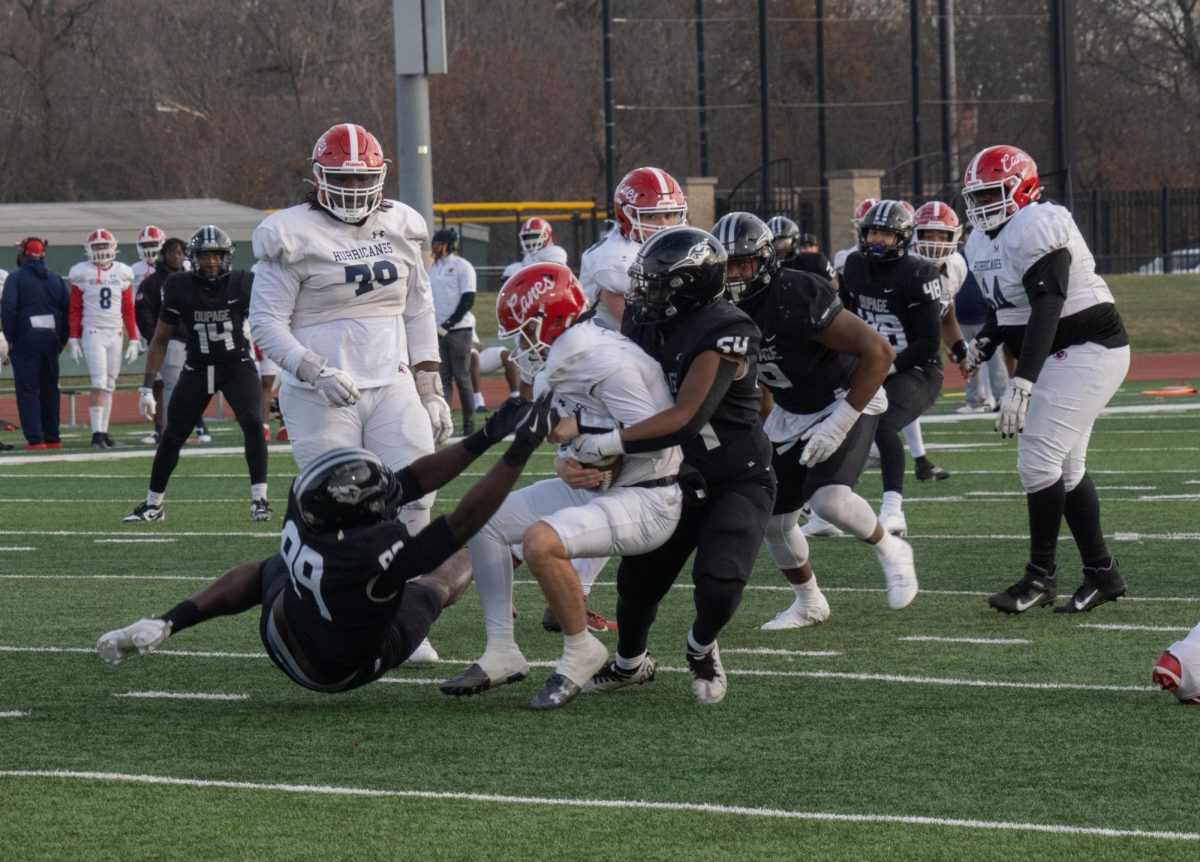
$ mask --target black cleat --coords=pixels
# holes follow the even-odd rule
[[[918,462],[915,467],[915,476],[920,481],[939,481],[947,479],[951,477],[951,473],[931,462]]]
[[[118,444],[111,438],[107,432],[102,433],[103,442],[105,447],[110,449],[118,447]]]
[[[161,506],[153,506],[147,503],[143,502],[136,507],[134,511],[123,519],[123,522],[128,523],[147,521],[165,521],[165,515]]]
[[[273,511],[268,501],[264,498],[253,500],[250,512],[250,519],[255,522],[270,521]]]
[[[93,432],[91,439],[91,444],[92,448],[100,449],[104,449],[108,448],[104,438],[104,434],[100,432]]]
[[[1119,573],[1117,562],[1113,557],[1106,569],[1083,567],[1084,581],[1067,603],[1054,607],[1054,613],[1077,613],[1088,612],[1099,605],[1126,595],[1126,585]]]
[[[1057,579],[1053,569],[1049,572],[1029,562],[1023,578],[1003,591],[989,596],[988,601],[989,605],[1004,613],[1019,614],[1039,606],[1052,605],[1057,594]]]
[[[581,687],[562,674],[556,672],[550,676],[543,687],[530,702],[531,707],[538,710],[548,710],[560,708],[570,703],[581,693]]]
[[[501,679],[493,680],[481,667],[478,663],[473,663],[468,669],[458,676],[446,681],[439,686],[440,691],[444,694],[451,696],[469,696],[481,694],[490,689],[502,685],[520,682],[528,676],[530,669],[528,664]]]
[[[599,670],[588,682],[584,687],[585,692],[605,692],[653,681],[655,677],[657,662],[653,655],[647,653],[638,667],[631,670],[626,670],[619,667],[615,660],[609,663]]]

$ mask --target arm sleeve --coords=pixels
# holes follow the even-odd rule
[[[466,292],[461,295],[457,306],[454,311],[450,316],[442,325],[446,328],[452,328],[460,322],[468,311],[472,309],[476,295],[473,287],[470,292]]]
[[[435,569],[462,547],[449,528],[446,517],[442,516],[435,520],[407,542],[388,566],[386,574],[381,580],[396,584],[430,572]]]
[[[307,349],[294,337],[291,327],[291,317],[300,287],[299,278],[287,267],[278,261],[261,259],[252,267],[255,279],[250,301],[250,320],[253,339],[264,354],[294,376]]]
[[[1065,301],[1071,260],[1070,251],[1065,248],[1059,248],[1047,254],[1030,267],[1023,278],[1023,284],[1030,299],[1031,311],[1024,335],[1015,375],[1036,382],[1053,342]]]
[[[81,337],[82,331],[83,299],[81,290],[76,286],[72,284],[70,290],[69,321],[69,338],[77,338]]]
[[[138,328],[134,308],[133,287],[129,286],[122,293],[122,315],[129,340],[134,341],[138,339]]]
[[[424,220],[413,212],[413,221],[405,228],[405,238],[418,247],[417,262],[409,271],[404,316],[408,355],[408,364],[412,366],[424,362],[440,363],[440,351],[438,346],[437,329],[430,281],[421,257],[419,246],[428,239],[428,230]]]
[[[908,345],[897,353],[894,364],[897,371],[902,371],[914,366],[932,356],[937,356],[941,340],[941,310],[940,301],[921,303],[911,309],[911,330],[908,334]]]

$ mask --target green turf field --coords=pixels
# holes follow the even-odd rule
[[[272,553],[279,525],[249,522],[247,481],[236,426],[215,422],[213,446],[189,446],[168,491],[165,524],[121,524],[144,493],[151,464],[142,426],[112,429],[122,449],[94,454],[81,430],[65,438],[64,453],[0,454],[0,859],[564,859],[1200,859],[1200,771],[1195,754],[1200,714],[1149,685],[1154,659],[1200,619],[1196,572],[1200,487],[1200,409],[1200,397],[1149,399],[1127,383],[1112,404],[1157,412],[1109,412],[1096,425],[1089,464],[1103,501],[1105,526],[1130,586],[1129,598],[1077,617],[1038,611],[1008,619],[987,608],[984,597],[1019,577],[1025,558],[1025,508],[1014,468],[1014,445],[992,432],[990,417],[950,417],[961,399],[942,398],[924,429],[929,453],[954,476],[940,483],[907,482],[906,511],[923,592],[907,611],[889,611],[874,553],[853,539],[812,539],[812,560],[834,611],[828,624],[797,632],[760,632],[757,627],[791,602],[791,596],[764,552],[739,612],[719,640],[731,683],[725,702],[705,708],[693,703],[683,655],[691,608],[686,576],[664,603],[650,639],[660,670],[654,683],[610,695],[585,695],[563,711],[541,715],[526,707],[560,651],[561,640],[540,628],[542,601],[527,571],[517,571],[518,640],[535,666],[531,679],[475,698],[450,701],[435,686],[478,656],[484,637],[474,590],[437,622],[432,635],[443,664],[426,670],[400,666],[380,683],[338,697],[305,692],[274,669],[258,642],[256,614],[218,620],[181,633],[156,654],[109,667],[93,651],[101,632],[165,610],[228,566]],[[272,445],[272,498],[281,513],[293,466],[287,446]],[[1078,585],[1078,559],[1068,539],[1059,558],[1064,593]],[[590,601],[608,616],[615,602],[610,564]],[[549,446],[530,463],[530,479],[550,471]],[[459,499],[470,475],[443,491],[440,507]],[[877,505],[879,474],[869,471],[861,490]],[[219,695],[234,699],[177,699],[166,695]]]

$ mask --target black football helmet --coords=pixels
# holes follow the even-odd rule
[[[399,485],[392,471],[375,455],[363,449],[345,448],[328,451],[309,464],[294,481],[293,490],[301,515],[306,524],[320,531],[331,531],[371,525],[395,518],[399,507],[400,497]]]
[[[641,247],[630,269],[631,287],[629,297],[631,312],[636,323],[660,324],[678,320],[696,308],[718,301],[725,292],[727,254],[723,246],[710,234],[699,228],[683,225],[655,232]]]
[[[907,254],[914,235],[915,224],[913,214],[902,202],[893,200],[883,200],[873,206],[862,219],[859,226],[859,248],[869,258],[877,260],[888,260],[901,258]],[[873,229],[893,232],[898,237],[894,246],[870,245],[867,241],[868,232]]]
[[[194,232],[187,245],[187,255],[193,274],[211,282],[230,271],[236,246],[226,232],[214,225],[207,225]],[[198,264],[197,253],[216,251],[222,254],[220,269],[215,277],[210,277],[202,271]]]
[[[745,212],[731,212],[722,217],[713,228],[713,234],[726,250],[728,264],[737,260],[750,258],[756,261],[757,267],[753,276],[749,281],[730,279],[727,274],[726,289],[729,300],[736,305],[745,302],[768,288],[776,277],[779,267],[773,233],[763,221],[753,214]]]
[[[443,228],[435,232],[431,238],[431,242],[441,242],[445,244],[448,252],[455,252],[457,247],[458,239],[458,233],[452,228]]]
[[[785,216],[774,216],[768,221],[767,225],[774,237],[774,242],[777,258],[783,265],[798,253],[799,240],[801,233],[798,224],[793,220]]]

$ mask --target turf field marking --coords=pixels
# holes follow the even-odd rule
[[[804,657],[838,657],[844,654],[836,651],[813,651],[795,650],[761,647],[755,648],[732,648],[720,650],[723,655],[737,654],[750,655],[770,655]]]
[[[153,651],[153,655],[183,657],[207,658],[246,659],[263,659],[268,657],[265,652],[194,651],[182,650],[166,650],[160,649]],[[61,653],[96,654],[95,648],[72,647],[25,647],[6,645],[0,645],[0,653]]]
[[[30,713],[28,712],[16,710],[10,710],[6,711],[0,711],[0,718],[14,718],[29,717]]]
[[[197,538],[263,537],[278,541],[279,530],[269,531],[176,531],[172,532],[155,530],[153,536]],[[125,537],[138,534],[126,530],[112,531],[28,530],[0,530],[0,536],[41,536],[74,537],[100,536]]]
[[[178,540],[174,538],[157,538],[145,537],[143,538],[129,538],[125,539],[115,538],[102,538],[93,540],[96,543],[122,543],[135,544],[174,543]]]
[[[1023,645],[1031,643],[1028,639],[1016,638],[1009,639],[999,638],[983,638],[949,637],[912,635],[914,636],[902,636],[898,638],[900,641],[972,644],[987,645]]]
[[[588,799],[507,795],[452,791],[413,790],[183,778],[173,776],[54,770],[2,770],[0,777],[72,779],[212,789],[260,791],[333,796],[446,800],[507,805],[679,812],[808,821],[892,824],[915,826],[951,827],[993,831],[1028,832],[1119,838],[1142,838],[1178,841],[1200,841],[1200,833],[1143,829],[1122,829],[1081,825],[934,817],[913,815],[829,812],[683,802],[613,799]]]
[[[1173,633],[1185,633],[1190,631],[1191,627],[1184,626],[1178,627],[1129,624],[1110,624],[1080,623],[1078,627],[1083,628],[1105,630],[1132,631],[1147,631]]]
[[[36,548],[32,546],[0,546],[0,552],[31,552],[36,550]]]
[[[114,693],[113,697],[124,698],[196,700],[229,701],[241,701],[248,700],[249,696],[245,694],[208,693],[192,692],[142,691],[136,692]]]

